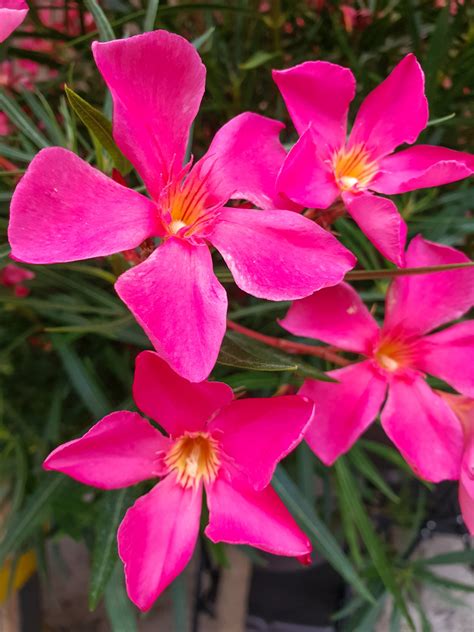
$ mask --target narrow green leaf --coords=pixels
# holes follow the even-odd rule
[[[102,500],[95,531],[94,549],[92,553],[91,574],[89,594],[89,610],[94,610],[102,596],[117,560],[116,547],[117,530],[126,509],[130,503],[131,497],[130,489],[126,488],[120,490],[107,492]]]
[[[441,117],[434,119],[429,120],[426,127],[439,125],[448,121],[451,120],[456,117],[456,113],[451,113],[451,114]]]
[[[137,632],[137,621],[136,612],[126,593],[124,581],[123,567],[121,563],[117,561],[110,578],[105,591],[105,606],[111,627],[111,632]]]
[[[189,607],[187,591],[185,579],[182,572],[173,582],[170,588],[173,607],[174,619],[175,624],[174,628],[176,632],[187,632],[188,628]]]
[[[158,10],[159,6],[159,0],[148,0],[148,3],[145,15],[144,24],[143,28],[145,32],[152,31],[155,27],[155,23]]]
[[[218,359],[219,364],[241,368],[250,369],[257,371],[295,371],[298,367],[297,363],[293,362],[285,357],[285,355],[271,349],[267,346],[235,332],[227,332],[223,341]]]
[[[239,65],[240,69],[245,70],[251,70],[259,67],[278,57],[281,53],[277,52],[257,51],[253,53],[249,59]]]
[[[417,577],[428,583],[437,585],[448,589],[466,592],[474,592],[474,584],[468,584],[435,574],[425,569],[416,568],[415,573]]]
[[[0,89],[0,111],[3,111],[19,130],[37,147],[41,149],[49,146],[51,144],[44,135],[38,130],[34,124],[23,111],[13,98],[12,98],[2,89]]]
[[[104,114],[81,97],[70,88],[65,85],[65,92],[69,103],[74,112],[86,127],[93,138],[96,138],[109,154],[120,173],[125,174],[130,171],[131,165],[118,148],[113,138],[111,122],[106,118]]]
[[[210,40],[215,30],[215,26],[212,26],[206,30],[203,34],[192,41],[192,43],[196,50],[200,50],[205,44],[207,42]]]
[[[317,550],[321,552],[327,560],[357,592],[368,601],[373,602],[373,598],[330,530],[318,516],[312,507],[303,496],[283,468],[279,465],[272,481],[275,489],[291,513],[308,535]]]
[[[359,471],[382,493],[392,502],[399,503],[400,499],[398,495],[394,493],[384,480],[365,453],[359,446],[354,446],[348,455],[350,460]]]
[[[107,41],[115,39],[115,35],[112,27],[101,7],[98,4],[97,0],[84,0],[85,3],[88,9],[91,13],[97,26],[101,41]]]
[[[345,275],[345,281],[359,281],[394,277],[399,276],[425,274],[474,267],[474,262],[465,262],[467,263],[450,264],[435,266],[427,266],[411,268],[402,268],[371,270],[357,270],[349,272]]]
[[[474,564],[474,549],[466,549],[464,550],[441,554],[428,558],[418,559],[412,562],[413,566],[440,565],[465,564]]]

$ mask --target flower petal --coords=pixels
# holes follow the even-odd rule
[[[207,490],[207,494],[210,517],[209,523],[204,532],[213,542],[224,542],[232,544],[246,544],[277,555],[292,556],[297,557],[309,554],[312,547],[307,537],[298,526],[287,509],[270,485],[261,491],[256,491],[235,477],[230,483],[224,476],[220,476]]]
[[[313,380],[306,380],[299,393],[312,399],[316,405],[316,416],[306,433],[305,438],[311,448],[326,465],[331,465],[338,457],[347,452],[377,416],[384,401],[386,390],[386,382],[369,361],[366,361],[328,372],[328,376],[338,379],[338,384]]]
[[[278,137],[284,126],[281,122],[250,112],[246,112],[235,117],[218,130],[207,152],[200,162],[209,164],[209,189],[220,199],[226,201],[231,198],[248,200],[260,208],[274,208],[289,209],[298,208],[284,196],[278,194],[276,190],[276,181],[279,170],[285,159],[286,152]]]
[[[104,489],[122,488],[153,477],[158,453],[167,449],[169,440],[163,436],[147,421],[135,412],[119,411],[107,415],[80,438],[70,441],[56,448],[45,460],[43,466],[47,470],[60,471],[85,484]]]
[[[398,146],[404,143],[413,143],[421,132],[426,126],[428,119],[428,104],[424,92],[424,75],[420,65],[413,54],[408,54],[394,69],[385,80],[374,89],[363,101],[356,117],[349,141],[349,148],[363,143],[373,158],[381,157],[390,153]]]
[[[152,202],[142,195],[113,181],[66,149],[54,147],[41,150],[33,160],[17,187],[12,198],[9,229],[9,239],[15,259],[32,263],[54,263],[72,261],[107,255],[136,247],[146,238],[159,233],[156,208]]]
[[[469,320],[450,327],[440,332],[422,339],[421,344],[422,352],[417,361],[417,367],[425,372],[442,379],[459,392],[474,398],[474,320]]]
[[[470,496],[467,490],[462,481],[460,481],[459,486],[459,502],[463,517],[464,523],[470,534],[474,536],[474,498]]]
[[[387,434],[416,473],[423,479],[435,482],[448,479],[458,479],[463,449],[463,432],[457,417],[446,402],[432,390],[420,376],[409,377],[394,377],[390,383],[388,398],[381,416],[382,424]]]
[[[171,238],[157,248],[146,261],[123,274],[115,284],[116,291],[129,308],[150,339],[159,355],[181,376],[193,382],[202,381],[208,376],[215,364],[226,326],[227,297],[225,291],[213,273],[212,260],[207,245],[196,246],[177,238]]]
[[[197,489],[185,489],[176,482],[175,474],[171,474],[153,488],[150,492],[138,499],[127,512],[118,530],[118,546],[120,558],[124,562],[127,591],[130,599],[143,611],[148,610],[160,594],[183,570],[191,559],[198,535],[202,500],[202,485]]]
[[[391,200],[372,195],[368,192],[353,194],[346,192],[342,196],[349,213],[367,237],[379,251],[385,257],[400,267],[404,265],[404,253],[407,231],[407,225],[399,213],[396,206]]]
[[[384,158],[380,164],[380,170],[375,179],[370,184],[370,188],[375,191],[387,194],[393,194],[402,193],[418,189],[437,186],[456,181],[467,177],[474,172],[474,155],[441,147],[424,145],[417,145]]]
[[[378,325],[355,290],[346,283],[341,283],[336,286],[323,289],[306,298],[293,302],[285,317],[280,321],[280,325],[294,335],[312,338],[319,340],[346,350],[368,355],[371,351],[379,335]]]
[[[308,61],[288,69],[279,71],[274,70],[272,75],[282,95],[297,131],[301,135],[312,122],[328,143],[336,150],[344,143],[346,131],[348,109],[355,93],[355,78],[349,69],[332,63],[321,61]]]
[[[122,151],[136,167],[143,179],[151,195],[156,198],[169,177],[181,170],[191,125],[198,111],[205,87],[205,68],[195,48],[181,36],[162,30],[158,30],[124,39],[107,42],[93,42],[92,49],[96,63],[111,92],[114,104],[113,123],[115,140]]]
[[[235,463],[235,467],[247,477],[254,488],[260,490],[267,486],[270,482],[277,464],[281,460],[294,449],[303,438],[304,431],[312,419],[314,408],[313,402],[295,395],[280,397],[236,400],[220,412],[211,423],[208,430],[216,432],[223,450]]]
[[[216,411],[230,403],[234,397],[232,389],[226,384],[219,382],[207,382],[193,383],[181,377],[170,368],[168,364],[155,353],[150,351],[144,351],[137,356],[133,388],[133,396],[138,407],[148,416],[156,421],[173,437],[177,437],[186,431],[191,432],[202,430],[206,422]]]
[[[277,181],[277,189],[301,205],[313,208],[327,208],[332,204],[339,194],[329,156],[329,150],[324,144],[318,141],[318,136],[311,126],[303,134],[290,151],[283,165]]]
[[[334,285],[341,281],[345,273],[354,266],[355,257],[347,250],[329,233],[301,215],[290,211],[277,210],[262,211],[224,208],[209,239],[219,251],[233,274],[236,284],[244,291],[256,297],[274,300],[302,298],[323,287]]]
[[[386,301],[385,329],[402,328],[406,334],[418,335],[423,334],[460,317],[474,305],[474,275],[471,269],[453,270],[415,275],[400,276],[391,283]],[[406,253],[406,266],[411,268],[470,262],[467,256],[453,248],[425,240],[419,234],[411,242]]]
[[[24,20],[28,12],[28,4],[23,0],[0,0],[0,42],[3,42]]]

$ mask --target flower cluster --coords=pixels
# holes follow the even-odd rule
[[[422,68],[409,53],[363,102],[347,137],[347,112],[356,90],[351,70],[319,60],[273,73],[300,138],[288,154],[279,141],[282,123],[247,111],[235,117],[219,130],[201,160],[185,159],[190,132],[205,89],[205,68],[191,43],[174,34],[158,30],[126,39],[92,44],[93,56],[113,99],[113,134],[118,147],[135,167],[149,192],[146,196],[103,174],[73,153],[60,147],[46,148],[36,156],[16,188],[11,205],[9,239],[15,260],[32,264],[61,263],[125,252],[131,267],[116,280],[115,289],[148,336],[155,350],[138,355],[133,389],[136,405],[165,431],[165,435],[137,413],[122,411],[107,415],[82,437],[56,448],[45,461],[45,469],[61,471],[86,484],[107,490],[150,480],[161,479],[128,510],[118,532],[119,553],[124,564],[129,597],[145,611],[189,562],[198,534],[204,489],[210,515],[205,533],[213,542],[246,543],[266,551],[307,561],[312,547],[270,485],[276,464],[303,439],[327,465],[345,453],[379,414],[385,431],[420,478],[432,481],[459,479],[461,504],[469,529],[474,530],[473,374],[474,329],[470,320],[431,333],[465,314],[474,302],[474,276],[464,253],[415,237],[406,249],[406,225],[392,200],[375,194],[391,195],[459,180],[474,172],[474,157],[451,149],[419,145],[393,153],[399,145],[414,142],[429,121]],[[281,325],[292,334],[313,338],[365,358],[328,374],[336,381],[307,380],[297,395],[236,400],[229,386],[209,380],[226,328],[227,295],[214,272],[210,247],[219,251],[240,290],[262,299],[294,301]],[[357,260],[335,237],[302,213],[304,208],[328,209],[339,197],[356,223],[383,256],[401,268],[443,268],[426,274],[397,276],[388,290],[384,325],[379,326],[354,289],[342,280]],[[442,380],[461,395],[433,390],[426,381],[427,374]],[[230,200],[246,200],[246,207],[231,206]],[[141,259],[129,255],[143,245]]]

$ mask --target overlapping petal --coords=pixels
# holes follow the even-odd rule
[[[128,486],[155,476],[156,471],[157,454],[168,448],[169,440],[162,435],[147,421],[135,412],[119,411],[107,415],[80,438],[68,442],[58,447],[48,456],[43,465],[44,469],[59,471],[85,484],[105,489],[114,489]]]
[[[316,416],[306,433],[305,438],[311,448],[326,465],[331,465],[340,456],[351,448],[354,443],[375,419],[380,410],[384,400],[386,391],[386,380],[375,370],[370,360],[329,372],[328,375],[336,379],[339,383],[332,383],[313,380],[306,380],[299,392],[313,400],[316,405]]]
[[[373,158],[382,157],[392,152],[395,148],[404,143],[413,143],[424,128],[428,120],[428,104],[424,92],[424,74],[414,54],[409,54],[397,65],[387,78],[374,89],[364,100],[356,116],[349,140],[349,147],[364,145]]]
[[[128,271],[119,278],[115,285],[117,293],[129,308],[150,339],[159,355],[180,375],[194,382],[202,381],[208,376],[215,364],[226,326],[227,297],[224,289],[214,275],[211,256],[206,245],[193,245],[178,238],[171,238],[155,250],[146,261]]]
[[[144,351],[137,356],[136,363],[133,390],[134,399],[138,407],[147,415],[159,423],[171,436],[176,437],[187,431],[192,432],[202,430],[207,422],[217,410],[229,404],[234,398],[232,389],[226,384],[219,382],[209,382],[191,383],[173,371],[166,362],[155,353],[150,351]]]
[[[339,194],[339,190],[336,183],[331,162],[329,149],[320,139],[314,128],[310,127],[302,135],[290,151],[283,165],[277,181],[278,190],[288,195],[291,199],[304,206],[318,208],[327,208],[333,203]]]
[[[332,63],[321,61],[308,61],[291,68],[279,71],[273,71],[273,77],[284,99],[289,112],[297,131],[301,135],[311,123],[320,131],[326,141],[336,150],[341,146],[345,139],[348,107],[355,95],[355,80],[352,72],[348,69]]]
[[[196,115],[204,92],[205,82],[205,68],[193,46],[182,37],[162,30],[158,30],[125,39],[103,42],[94,42],[92,49],[96,63],[111,92],[114,104],[113,121],[114,137],[119,147],[135,166],[142,177],[151,195],[156,198],[169,177],[181,170],[191,125]]]
[[[373,348],[379,335],[379,329],[375,320],[368,310],[357,292],[349,285],[344,282],[333,287],[323,289],[306,298],[293,302],[287,314],[280,322],[281,326],[294,335],[313,338],[341,348],[346,350],[368,355]]]
[[[373,195],[368,192],[353,194],[347,192],[342,195],[348,211],[351,216],[368,238],[380,252],[385,257],[400,267],[404,265],[404,254],[407,231],[407,225],[399,213],[395,204],[390,200]]]
[[[313,403],[299,396],[283,396],[285,397],[245,399],[235,401],[220,412],[208,427],[218,438],[225,454],[231,457],[235,465],[257,490],[261,490],[270,483],[277,463],[296,447],[303,438],[304,431],[312,419],[314,407]]]
[[[159,595],[182,571],[191,559],[199,531],[199,520],[201,511],[202,487],[185,489],[176,482],[175,476],[171,474],[157,485],[148,493],[137,500],[127,512],[118,530],[118,545],[120,558],[124,562],[127,591],[130,598],[142,611],[148,610]]]
[[[425,480],[436,482],[448,479],[456,480],[459,475],[464,443],[462,427],[457,418],[447,403],[429,387],[421,376],[412,375],[408,377],[394,377],[390,384],[388,398],[381,416],[382,425],[390,438],[416,473]]]
[[[25,0],[0,0],[0,42],[3,42],[24,20],[28,12],[28,5]]]
[[[56,147],[44,149],[37,154],[15,190],[12,201],[8,234],[13,256],[19,260],[39,264],[65,262],[107,255],[136,247],[145,239],[160,232],[156,208],[152,201],[140,194],[115,182],[66,149]]]
[[[246,292],[260,298],[278,300],[302,298],[321,288],[337,284],[348,270],[352,268],[355,262],[354,256],[339,243],[332,235],[301,215],[290,211],[263,211],[226,208],[222,210],[219,220],[209,238],[212,244],[219,250],[230,269],[238,286]]]
[[[370,188],[375,191],[387,194],[398,194],[422,188],[438,186],[459,180],[469,176],[474,172],[474,155],[441,147],[424,145],[417,145],[400,152],[388,156],[381,161],[379,166],[380,170],[376,177],[371,183]]]
[[[464,522],[471,535],[474,535],[474,499],[468,492],[462,481],[459,485],[459,502],[461,509]]]
[[[300,529],[272,487],[270,486],[258,492],[234,478],[230,483],[224,476],[219,476],[211,487],[206,490],[210,515],[209,523],[204,532],[213,542],[225,542],[233,544],[247,544],[277,555],[292,556],[296,557],[309,555],[312,547],[307,537]]]
[[[474,305],[474,275],[471,269],[457,269],[448,271],[414,275],[400,276],[391,283],[386,299],[385,329],[401,328],[407,334],[424,334],[442,325],[459,318]],[[406,267],[435,266],[469,262],[469,258],[457,249],[427,241],[419,235],[411,241],[406,253]]]

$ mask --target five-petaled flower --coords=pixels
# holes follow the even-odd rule
[[[298,557],[304,563],[308,562],[311,545],[269,483],[277,463],[300,442],[313,415],[313,404],[306,398],[296,395],[268,398],[235,400],[231,387],[219,382],[192,383],[179,376],[154,352],[146,351],[138,355],[133,389],[135,402],[144,413],[159,423],[170,436],[165,436],[137,413],[122,411],[107,415],[82,437],[60,446],[49,455],[44,464],[45,469],[60,471],[86,484],[106,489],[120,488],[158,477],[163,479],[128,510],[118,532],[119,554],[125,566],[127,590],[132,601],[143,610],[148,610],[158,596],[184,568],[191,558],[199,531],[203,487],[205,488],[210,517],[204,533],[214,542],[248,544],[274,554]]]
[[[206,378],[214,366],[226,326],[227,296],[214,274],[207,241],[218,249],[241,289],[257,297],[273,300],[300,298],[326,286],[337,284],[354,264],[356,258],[329,233],[293,210],[270,210],[288,207],[292,203],[275,193],[275,180],[286,154],[278,138],[282,123],[249,112],[232,119],[218,131],[206,155],[193,167],[183,164],[190,130],[204,92],[205,69],[194,47],[182,37],[161,30],[125,39],[93,45],[94,58],[112,94],[114,105],[114,136],[119,148],[133,162],[145,183],[152,199],[113,181],[70,152],[61,148],[46,148],[36,156],[17,188],[12,199],[9,238],[14,258],[30,263],[45,264],[97,257],[135,248],[149,237],[160,237],[161,243],[144,262],[123,274],[114,287],[150,338],[157,352],[180,374],[195,382]],[[246,199],[268,211],[224,207],[230,197]]]
[[[471,269],[459,269],[412,276],[399,276],[392,283],[387,293],[385,319],[381,328],[352,287],[344,283],[294,303],[280,325],[295,335],[312,337],[351,352],[363,355],[368,359],[328,373],[339,383],[329,383],[307,380],[299,392],[312,398],[317,404],[316,419],[307,432],[306,439],[313,450],[327,464],[331,464],[354,443],[381,411],[388,388],[388,397],[381,415],[381,423],[386,432],[417,474],[430,481],[457,479],[464,442],[462,429],[456,417],[444,400],[429,387],[425,380],[425,374],[436,376],[464,395],[474,396],[474,324],[472,320],[464,321],[430,335],[425,334],[462,316],[474,303],[474,276]],[[411,241],[406,253],[407,265],[414,267],[434,266],[468,262],[467,256],[453,248],[429,242],[418,236]]]
[[[24,0],[0,0],[0,42],[3,42],[24,20],[28,12],[28,3]]]
[[[349,137],[346,142],[347,117],[349,105],[355,95],[355,78],[349,69],[328,62],[309,61],[286,70],[274,71],[273,76],[281,92],[300,138],[289,153],[278,177],[277,189],[299,204],[316,208],[328,208],[340,194],[348,212],[373,244],[385,257],[399,266],[403,266],[403,256],[407,231],[405,223],[392,200],[376,196],[372,192],[391,195],[452,182],[466,177],[474,172],[474,156],[442,147],[418,145],[396,153],[391,153],[402,143],[414,143],[428,122],[428,106],[424,91],[424,74],[414,55],[409,53],[394,69],[388,77],[365,98],[356,117]]]

